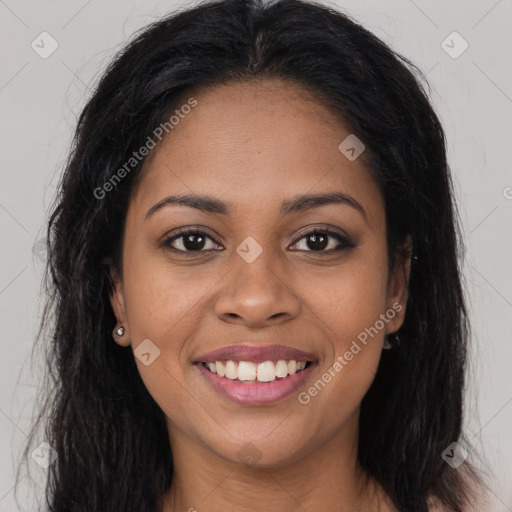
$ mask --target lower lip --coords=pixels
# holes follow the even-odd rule
[[[244,405],[263,405],[273,403],[281,400],[294,393],[314,369],[317,363],[313,362],[303,370],[280,380],[269,382],[250,383],[245,383],[219,376],[211,372],[200,362],[195,365],[208,381],[214,389],[236,403]]]

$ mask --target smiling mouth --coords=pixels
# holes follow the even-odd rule
[[[311,365],[314,361],[297,361],[293,360],[262,361],[264,362],[256,363],[249,361],[236,361],[230,360],[226,361],[204,362],[198,363],[203,366],[210,372],[220,377],[248,384],[265,383],[283,380],[292,375],[302,372]]]

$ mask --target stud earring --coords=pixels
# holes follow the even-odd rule
[[[395,349],[399,347],[400,345],[400,341],[399,336],[397,333],[393,333],[385,337],[383,345],[383,349]]]
[[[122,326],[118,327],[120,328],[114,329],[113,335],[114,333],[114,337],[115,336],[119,338],[122,337],[125,333],[125,328]]]

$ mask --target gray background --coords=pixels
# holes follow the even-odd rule
[[[512,273],[510,269],[512,205],[512,174],[510,164],[510,120],[512,113],[512,0],[463,1],[389,0],[376,1],[349,0],[330,3],[346,11],[427,73],[432,89],[432,99],[445,126],[467,251],[464,269],[474,331],[466,433],[478,450],[472,456],[483,455],[494,475],[489,484],[495,511],[512,511],[512,387],[510,378],[512,355]],[[0,29],[2,64],[0,72],[1,138],[0,224],[2,237],[0,248],[0,313],[2,332],[0,367],[0,512],[19,510],[13,497],[14,465],[29,428],[42,363],[36,359],[31,367],[29,358],[42,307],[40,288],[44,256],[36,244],[44,235],[44,223],[67,152],[77,117],[106,63],[134,31],[177,7],[193,5],[189,2],[126,1],[52,1],[0,0]],[[50,39],[38,36],[45,30],[58,42],[58,49],[45,60],[31,48],[31,43],[50,49]],[[20,492],[20,508],[33,511],[27,492]],[[441,43],[456,30],[470,46],[456,59],[464,41],[451,35],[443,47]],[[31,461],[33,478],[43,477],[44,470]]]

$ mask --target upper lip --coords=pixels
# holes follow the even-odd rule
[[[195,359],[194,363],[205,362],[211,362],[227,360],[248,361],[256,363],[271,360],[277,361],[278,360],[315,361],[316,357],[314,354],[302,351],[289,346],[281,345],[266,345],[237,344],[223,347],[201,355]]]

